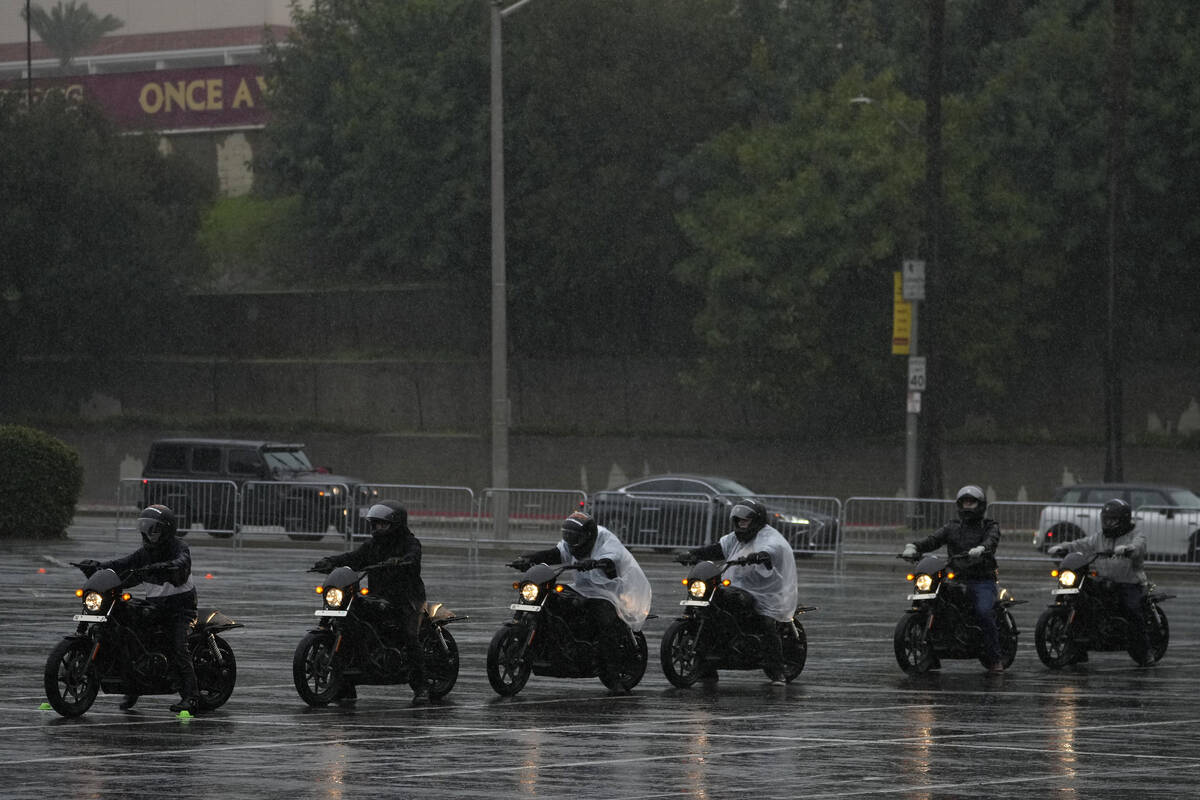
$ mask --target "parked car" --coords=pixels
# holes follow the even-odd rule
[[[1134,522],[1146,538],[1148,552],[1160,557],[1173,556],[1196,562],[1200,543],[1200,496],[1191,490],[1180,486],[1133,483],[1090,483],[1059,487],[1054,494],[1054,505],[1048,505],[1042,510],[1033,543],[1040,550],[1090,535],[1100,530],[1100,508],[1105,501],[1115,498],[1125,500],[1134,510]]]
[[[612,490],[594,493],[589,497],[588,508],[598,522],[611,530],[628,545],[646,545],[664,548],[697,546],[711,542],[730,531],[729,514],[734,504],[744,498],[756,498],[767,507],[769,524],[781,532],[796,551],[831,551],[836,545],[838,530],[836,502],[815,498],[760,494],[732,479],[717,476],[686,474],[666,474],[642,478]],[[820,508],[821,503],[831,503],[827,509]]]
[[[237,502],[241,502],[240,520],[247,525],[282,525],[294,539],[318,539],[331,525],[343,534],[353,524],[353,531],[362,529],[358,517],[369,506],[373,494],[360,479],[335,474],[313,466],[302,444],[267,441],[199,438],[170,438],[153,441],[143,472],[142,500],[145,504],[162,503],[175,510],[182,535],[196,522],[213,536],[225,537],[233,535]]]

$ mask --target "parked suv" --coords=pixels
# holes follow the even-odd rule
[[[193,438],[160,439],[152,443],[143,473],[143,503],[163,503],[176,511],[182,535],[197,522],[213,536],[224,537],[233,535],[238,500],[241,504],[239,521],[248,525],[282,525],[293,539],[318,539],[331,525],[344,534],[353,519],[358,531],[358,514],[370,505],[370,492],[360,479],[332,474],[327,470],[314,467],[304,450],[304,444],[249,440]]]
[[[1146,539],[1148,552],[1158,557],[1176,557],[1196,562],[1200,545],[1200,496],[1191,490],[1180,486],[1134,483],[1095,483],[1059,487],[1054,494],[1054,505],[1047,506],[1042,510],[1033,545],[1044,551],[1050,546],[1090,535],[1100,530],[1100,509],[1103,503],[1114,498],[1124,500],[1134,509],[1133,520]]]

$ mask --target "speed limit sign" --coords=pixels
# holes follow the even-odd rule
[[[908,360],[908,390],[918,392],[926,390],[926,358],[918,356],[910,356]]]

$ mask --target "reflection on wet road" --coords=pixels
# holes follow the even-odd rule
[[[810,646],[807,668],[792,686],[770,687],[761,673],[727,672],[712,686],[679,691],[666,682],[657,661],[659,639],[678,608],[681,568],[662,555],[638,554],[653,585],[655,618],[646,625],[652,660],[642,683],[629,696],[610,696],[599,681],[534,677],[516,698],[500,699],[488,685],[483,664],[490,636],[508,616],[513,572],[501,566],[508,553],[485,554],[475,564],[453,551],[427,552],[424,572],[430,596],[472,619],[452,626],[463,660],[458,684],[443,703],[413,707],[407,687],[360,687],[357,703],[311,710],[299,699],[291,682],[291,653],[314,617],[313,577],[303,570],[333,545],[244,548],[197,539],[192,547],[201,605],[214,605],[247,625],[226,635],[238,658],[238,684],[227,706],[186,723],[170,716],[167,696],[145,697],[131,713],[117,710],[118,697],[102,694],[85,717],[72,721],[40,709],[44,660],[56,641],[71,630],[79,573],[64,562],[128,551],[134,543],[83,529],[64,542],[0,545],[0,666],[4,737],[0,749],[4,798],[161,797],[652,798],[989,797],[1118,797],[1152,789],[1155,797],[1195,797],[1200,779],[1200,704],[1192,698],[1200,659],[1200,625],[1187,613],[1200,607],[1200,570],[1177,568],[1153,576],[1178,597],[1164,606],[1171,623],[1171,647],[1160,666],[1139,670],[1124,653],[1095,653],[1087,664],[1055,673],[1043,667],[1033,649],[1033,624],[1048,598],[1049,578],[1040,566],[1005,575],[1005,582],[1026,604],[1013,608],[1021,633],[1016,663],[1003,676],[987,676],[976,661],[944,661],[942,671],[909,678],[897,668],[890,641],[908,589],[898,565],[853,565],[833,575],[824,561],[799,561],[802,602],[821,606],[806,622]]]

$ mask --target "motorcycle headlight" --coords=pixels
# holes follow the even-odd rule
[[[918,590],[922,592],[926,592],[930,590],[933,584],[933,579],[931,575],[927,574],[919,574],[915,580],[915,585]]]
[[[703,598],[707,592],[707,585],[705,581],[699,580],[695,580],[690,583],[688,587],[688,591],[691,596],[697,598]]]
[[[1076,581],[1077,577],[1076,573],[1070,570],[1064,570],[1059,574],[1058,578],[1060,585],[1068,588],[1073,587]]]
[[[540,590],[537,584],[527,582],[521,585],[520,590],[520,594],[523,600],[531,603],[537,600],[540,594]]]
[[[103,607],[103,596],[96,592],[88,592],[83,599],[83,603],[86,609],[91,612],[97,612]]]
[[[345,599],[345,594],[342,589],[330,587],[326,590],[324,596],[326,605],[335,608],[340,607]]]

